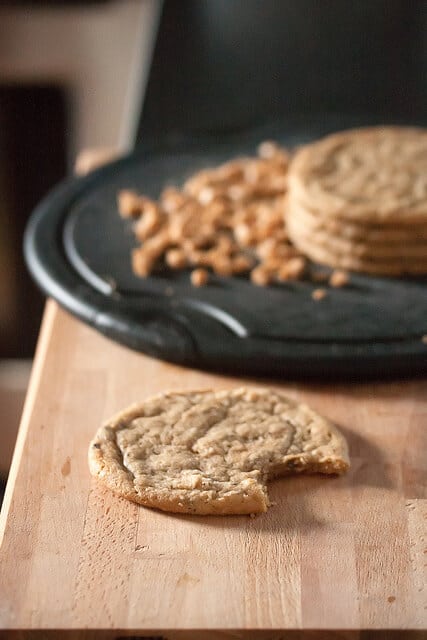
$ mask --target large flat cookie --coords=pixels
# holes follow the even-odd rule
[[[306,406],[292,401],[279,391],[239,388],[231,391],[202,391],[162,394],[131,407],[113,418],[98,431],[89,448],[89,462],[91,473],[118,495],[146,506],[172,512],[199,514],[246,514],[264,512],[269,505],[266,482],[273,477],[293,473],[342,474],[349,468],[347,445],[344,438],[333,424]]]
[[[320,227],[312,227],[308,224],[304,224],[300,219],[290,215],[287,224],[288,235],[295,245],[299,246],[301,238],[334,254],[345,255],[357,258],[366,258],[375,262],[391,262],[396,263],[408,261],[414,261],[427,263],[427,240],[396,242],[376,242],[364,240],[350,240],[337,233],[333,233]]]
[[[427,224],[427,130],[401,127],[374,127],[337,133],[305,147],[298,151],[291,164],[288,176],[289,198],[298,200],[305,205],[321,210],[325,215],[356,221],[378,222],[382,224]]]
[[[315,235],[311,236],[301,235],[291,232],[289,227],[289,234],[292,240],[305,255],[313,261],[322,264],[335,268],[340,268],[364,273],[388,276],[423,275],[427,273],[427,258],[404,258],[400,257],[392,258],[378,258],[358,256],[334,250],[330,247],[326,248],[316,243]]]
[[[286,214],[290,214],[293,223],[301,228],[312,231],[320,230],[334,237],[338,237],[349,241],[362,242],[371,245],[380,244],[404,246],[406,243],[410,245],[423,243],[427,251],[427,222],[424,226],[419,224],[411,226],[395,224],[391,225],[371,224],[367,222],[353,222],[338,218],[333,218],[318,210],[310,209],[293,198],[291,205],[293,210],[289,212],[289,203],[286,209]]]

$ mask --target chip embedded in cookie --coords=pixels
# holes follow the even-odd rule
[[[266,482],[273,477],[294,473],[342,474],[349,468],[347,442],[334,425],[305,405],[296,403],[277,390],[237,388],[233,390],[164,393],[151,398],[120,413],[99,429],[89,448],[89,464],[91,473],[117,494],[140,504],[171,512],[205,515],[248,514],[265,512],[269,505]]]

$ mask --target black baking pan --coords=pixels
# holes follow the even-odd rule
[[[188,272],[159,271],[144,279],[136,277],[131,270],[130,253],[135,243],[130,223],[118,217],[116,201],[117,192],[124,188],[135,189],[155,198],[165,185],[179,185],[192,173],[239,155],[253,153],[261,140],[274,139],[288,147],[293,147],[348,124],[322,118],[308,122],[283,122],[239,132],[194,136],[160,148],[142,149],[87,176],[62,183],[36,208],[27,227],[24,244],[26,261],[34,278],[41,288],[67,310],[105,335],[129,347],[161,359],[193,367],[254,376],[272,376],[284,379],[346,380],[417,376],[427,373],[427,346],[421,339],[427,332],[427,278],[381,278],[351,273],[351,285],[341,289],[331,289],[322,301],[312,300],[311,291],[320,285],[307,282],[293,282],[267,287],[256,287],[243,277],[222,278],[213,275],[208,286],[197,289],[191,286]]]

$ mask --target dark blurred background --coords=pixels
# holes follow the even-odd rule
[[[240,128],[273,118],[330,113],[348,113],[390,119],[420,120],[427,116],[427,2],[399,0],[363,0],[356,3],[340,0],[167,0],[165,1],[147,89],[139,123],[138,138],[141,143],[177,138],[184,133]],[[0,316],[0,357],[32,357],[42,311],[42,299],[31,282],[21,260],[22,234],[30,212],[43,195],[66,174],[71,145],[77,151],[70,137],[73,104],[67,82],[38,82],[19,79],[3,82],[0,76],[0,293],[2,301]],[[41,9],[49,21],[49,11],[61,17],[61,7],[72,7],[75,29],[75,11],[102,21],[116,2],[44,1],[1,3],[21,8],[20,20],[35,21]],[[105,44],[94,30],[92,46],[98,53]],[[54,42],[47,43],[43,55],[47,57],[56,55]],[[77,56],[78,35],[76,31],[76,50],[68,43],[70,59]],[[111,67],[111,91],[114,91],[114,71]],[[115,142],[111,138],[97,141],[106,145]],[[64,11],[63,20],[70,20],[70,14]]]
[[[22,262],[22,237],[29,213],[41,197],[66,174],[66,128],[67,124],[65,100],[62,92],[58,87],[40,86],[2,85],[0,89],[0,296],[2,303],[0,307],[0,354],[2,358],[30,358],[33,353],[43,305],[42,297],[33,284]]]
[[[242,128],[271,119],[320,117],[324,114],[355,114],[360,122],[381,121],[427,122],[427,2],[414,0],[210,0],[107,0],[78,2],[48,0],[36,2],[0,2],[0,411],[6,412],[3,388],[12,375],[1,363],[26,360],[21,386],[24,390],[34,350],[44,301],[27,274],[21,252],[23,231],[33,207],[52,186],[71,172],[75,155],[83,147],[108,145],[125,152],[135,144],[169,143],[198,131],[218,132]]]
[[[126,152],[133,144],[161,8],[159,0],[35,1],[0,1],[0,420],[0,501],[2,483],[7,473],[27,386],[45,300],[28,275],[22,256],[23,233],[32,210],[44,195],[59,181],[72,174],[75,156],[82,148],[106,146]]]
[[[242,127],[270,118],[328,113],[344,113],[402,119],[425,118],[427,110],[427,2],[410,0],[360,0],[356,2],[341,0],[186,0],[181,2],[165,2],[140,128],[140,138],[164,136],[166,132]]]

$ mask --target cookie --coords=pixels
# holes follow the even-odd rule
[[[358,258],[367,258],[376,262],[391,261],[419,260],[427,263],[427,241],[400,242],[396,243],[388,242],[378,242],[358,240],[350,240],[341,236],[338,232],[332,233],[322,228],[312,228],[308,225],[301,223],[300,219],[290,215],[287,225],[288,234],[297,247],[300,238],[304,238],[327,250],[334,254],[342,254]]]
[[[239,388],[229,391],[204,391],[165,393],[151,398],[120,413],[99,429],[89,448],[89,464],[91,473],[116,494],[143,505],[171,512],[206,515],[245,514],[265,512],[269,504],[266,482],[273,477],[297,473],[343,474],[350,466],[346,441],[334,425],[305,405],[297,403],[276,390]]]
[[[297,152],[291,164],[288,176],[289,199],[299,201],[304,205],[321,211],[325,216],[358,222],[379,223],[383,225],[399,225],[427,224],[427,130],[407,127],[374,127],[337,133],[302,148]]]
[[[321,230],[330,235],[352,241],[362,241],[368,244],[381,243],[391,244],[414,243],[427,242],[427,224],[411,226],[394,224],[386,226],[378,224],[356,223],[337,218],[332,218],[318,210],[308,208],[294,199],[291,205],[293,211],[289,212],[290,205],[287,201],[285,213],[290,214],[294,223],[313,231]]]
[[[292,234],[292,240],[305,255],[315,262],[326,265],[331,267],[377,275],[392,276],[417,275],[422,275],[427,273],[427,259],[413,259],[409,258],[383,259],[364,258],[348,254],[335,252],[316,243],[313,238],[309,239],[303,235],[298,235]]]

